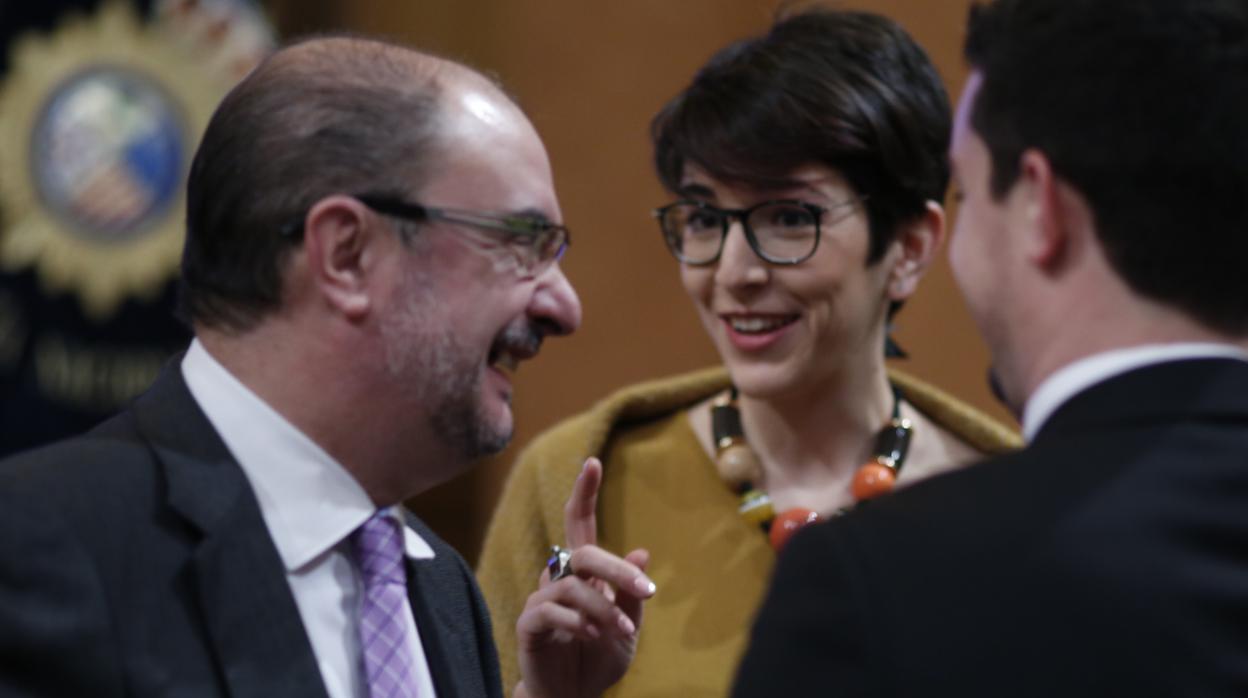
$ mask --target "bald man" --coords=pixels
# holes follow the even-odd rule
[[[465,67],[403,48],[365,40],[333,38],[304,42],[276,53],[227,96],[209,124],[190,171],[182,301],[197,338],[130,409],[81,437],[0,464],[0,695],[81,696],[501,696],[487,611],[463,559],[399,506],[403,500],[442,482],[507,444],[513,426],[510,373],[537,354],[544,337],[570,333],[580,324],[580,301],[557,263],[568,244],[545,150],[528,119],[492,83]],[[530,625],[526,665],[543,676],[526,676],[528,686],[590,691],[604,680],[594,672],[558,673],[562,637],[539,619]],[[577,571],[645,596],[644,572],[633,563],[605,554]],[[571,611],[605,614],[603,597],[563,601]],[[637,624],[615,623],[614,647],[631,648]]]

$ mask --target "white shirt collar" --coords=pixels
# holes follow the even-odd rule
[[[1174,343],[1143,345],[1098,353],[1075,361],[1050,374],[1037,388],[1027,401],[1023,412],[1022,427],[1024,439],[1030,443],[1048,418],[1065,402],[1085,389],[1112,377],[1148,365],[1186,359],[1217,358],[1230,358],[1248,361],[1248,351],[1235,345],[1215,343]]]
[[[377,508],[357,481],[332,457],[232,375],[195,338],[186,353],[181,368],[189,390],[246,475],[258,499],[265,523],[288,572],[296,571],[330,551],[373,514]],[[406,556],[413,559],[433,559],[435,551],[414,531],[404,524]],[[396,507],[389,508],[389,514],[403,521]]]

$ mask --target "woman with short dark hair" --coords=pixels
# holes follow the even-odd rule
[[[519,459],[487,538],[479,578],[492,611],[507,686],[516,678],[514,621],[537,583],[535,552],[565,541],[562,506],[586,457],[596,456],[604,463],[597,513],[597,544],[609,550],[647,549],[658,594],[646,603],[646,627],[627,675],[613,689],[616,695],[724,695],[779,549],[792,531],[813,520],[830,518],[868,498],[1018,444],[1015,434],[926,383],[886,367],[887,329],[893,314],[913,292],[945,235],[943,200],[948,181],[949,102],[928,57],[898,25],[880,16],[857,12],[810,10],[780,17],[767,34],[722,49],[652,121],[657,174],[674,199],[654,212],[662,237],[679,264],[682,281],[722,359],[723,367],[627,388],[538,438]]]

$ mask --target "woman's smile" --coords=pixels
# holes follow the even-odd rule
[[[782,339],[800,318],[800,314],[764,314],[735,313],[720,315],[730,341],[736,349],[746,352],[758,352],[769,348]]]

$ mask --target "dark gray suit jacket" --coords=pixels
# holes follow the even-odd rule
[[[1027,449],[925,482],[796,535],[782,555],[738,677],[735,696],[1248,696],[1248,363],[1230,360],[1192,360],[1150,366],[1109,379],[1073,397],[1052,415]]]
[[[327,694],[278,555],[247,479],[187,390],[179,368],[174,363],[130,409],[85,435],[0,463],[0,696],[142,696],[321,697]],[[435,549],[435,559],[408,563],[409,594],[439,698],[502,696],[487,612],[470,570],[456,552],[412,516],[408,523]]]

